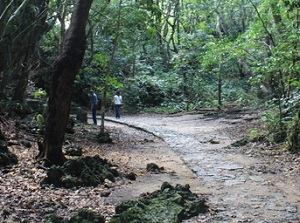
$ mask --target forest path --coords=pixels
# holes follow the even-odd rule
[[[111,117],[108,120],[133,126],[143,129],[163,139],[174,153],[177,156],[183,161],[181,165],[177,163],[173,165],[175,173],[185,168],[185,164],[196,176],[200,189],[194,188],[193,184],[190,190],[197,190],[197,193],[205,194],[208,198],[210,206],[215,208],[216,212],[214,213],[212,218],[200,219],[197,217],[184,222],[248,222],[281,223],[285,222],[300,223],[300,204],[299,179],[293,175],[290,171],[283,169],[277,170],[282,167],[275,164],[276,162],[257,157],[252,157],[251,154],[240,153],[237,148],[227,146],[243,137],[239,130],[248,125],[257,118],[257,114],[245,113],[241,113],[206,116],[201,114],[167,115],[149,115],[125,116],[117,120]]]

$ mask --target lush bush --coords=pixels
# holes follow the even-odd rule
[[[123,91],[124,102],[126,107],[126,110],[130,112],[136,112],[144,108],[159,106],[164,101],[165,95],[159,80],[146,76],[140,76],[134,78],[128,79],[124,86]]]
[[[300,94],[298,93],[294,95],[288,101],[288,105],[286,111],[289,114],[287,120],[288,124],[287,135],[288,149],[293,152],[300,152],[300,103]]]
[[[136,112],[141,110],[154,111],[162,111],[173,112],[191,110],[201,107],[211,107],[218,106],[217,93],[217,80],[208,75],[192,74],[189,70],[185,70],[190,75],[188,79],[180,73],[170,72],[158,74],[155,77],[150,75],[142,75],[128,79],[124,86],[123,93],[125,105],[128,112]],[[250,89],[246,81],[241,79],[241,80],[225,81],[222,86],[222,101],[226,106],[226,103],[235,102],[243,107],[253,103],[253,96],[246,91]],[[233,88],[232,81],[236,81]]]
[[[284,143],[290,151],[295,152],[300,152],[300,116],[299,112],[300,106],[299,97],[300,99],[300,94],[296,94],[288,99],[274,100],[270,102],[268,106],[270,108],[264,114],[262,119],[264,123],[264,129],[266,130],[266,134],[271,142],[278,143]]]

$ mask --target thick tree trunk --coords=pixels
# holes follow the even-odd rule
[[[47,160],[46,161],[50,164],[62,165],[66,160],[62,152],[62,147],[64,139],[64,136],[69,116],[71,101],[71,97],[74,79],[81,66],[86,46],[85,47],[86,39],[85,31],[89,10],[91,6],[92,0],[79,0],[73,13],[70,26],[64,44],[63,49],[58,58],[54,63],[49,97],[49,107],[45,133],[42,151],[38,158]]]

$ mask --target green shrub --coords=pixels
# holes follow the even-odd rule
[[[128,110],[132,112],[138,111],[143,108],[159,106],[164,100],[165,94],[162,89],[162,87],[157,79],[151,78],[147,76],[140,76],[135,78],[129,79],[128,80],[124,86],[123,91],[124,102],[126,107],[126,110]]]

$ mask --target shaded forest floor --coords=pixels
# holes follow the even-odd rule
[[[115,184],[107,179],[104,184],[97,187],[84,187],[71,189],[57,188],[51,186],[47,187],[40,184],[47,175],[45,170],[35,158],[38,154],[37,137],[21,130],[15,128],[15,120],[8,120],[5,124],[5,135],[8,141],[10,151],[17,155],[19,162],[16,166],[1,168],[0,181],[0,222],[41,222],[45,221],[45,216],[54,213],[63,218],[68,219],[80,209],[84,208],[94,210],[104,216],[108,221],[115,212],[115,205],[119,204],[122,200],[134,199],[144,193],[152,192],[159,189],[163,182],[167,181],[173,185],[180,184],[184,185],[194,179],[194,174],[183,163],[168,147],[164,141],[148,133],[120,124],[113,124],[108,122],[106,128],[113,140],[113,143],[97,143],[97,136],[100,130],[99,126],[84,124],[75,125],[75,134],[66,134],[66,142],[63,150],[70,147],[81,148],[83,151],[83,156],[92,156],[99,155],[101,159],[106,159],[112,164],[116,166],[121,175],[117,178]],[[148,172],[146,166],[151,163],[156,163],[162,170],[158,173]],[[132,173],[136,176],[136,180],[130,180],[125,176]],[[166,167],[169,165],[177,166],[179,170],[178,174],[171,168]],[[165,158],[169,159],[168,164],[162,163]],[[68,159],[77,158],[66,155]],[[31,146],[26,146],[29,142]]]
[[[186,222],[223,222],[213,218],[222,210],[217,201],[210,198],[212,192],[207,190],[206,186],[181,157],[176,154],[164,140],[140,129],[136,129],[122,123],[108,122],[106,128],[113,140],[113,144],[98,144],[96,137],[100,130],[99,126],[89,125],[77,125],[74,134],[66,134],[66,147],[72,146],[82,148],[84,156],[100,155],[116,166],[121,175],[115,183],[108,181],[97,187],[86,187],[67,189],[41,186],[40,183],[46,175],[45,171],[34,158],[38,152],[36,141],[36,137],[15,128],[15,120],[8,120],[4,127],[6,137],[9,143],[9,149],[18,156],[19,163],[11,168],[2,168],[0,175],[0,222],[42,222],[46,214],[54,213],[67,219],[79,209],[84,208],[92,209],[103,215],[108,221],[115,212],[114,208],[121,200],[134,199],[144,193],[152,192],[160,188],[161,184],[166,181],[173,185],[180,184],[190,184],[192,192],[207,197],[210,205],[210,211]],[[248,167],[258,173],[271,174],[272,179],[269,183],[286,181],[290,184],[290,188],[285,188],[292,193],[300,189],[299,179],[300,167],[300,157],[283,150],[274,149],[272,145],[267,143],[236,147],[232,149],[224,148],[224,154],[240,154],[260,161]],[[254,121],[247,121],[242,125],[229,127],[227,126],[218,126],[218,132],[222,135],[232,136],[232,141],[243,138],[248,129],[256,125]],[[159,173],[152,173],[147,171],[146,166],[150,163],[155,163],[164,170]],[[147,122],[147,114],[140,117],[131,117],[134,121]],[[207,139],[211,145],[215,143],[216,133]],[[125,177],[129,173],[136,175],[136,180],[131,180]],[[299,205],[300,199],[296,193],[293,202]],[[206,120],[207,129],[216,124]],[[30,142],[31,146],[26,147],[23,141]],[[227,117],[227,122],[232,124],[232,118]],[[292,199],[289,192],[285,199]],[[148,123],[150,126],[153,119],[148,119]],[[185,113],[176,117],[186,117]],[[179,125],[185,125],[183,120]],[[287,222],[297,222],[295,219]],[[297,216],[298,210],[293,211]],[[232,219],[237,218],[231,215]],[[162,119],[158,116],[154,118]]]

